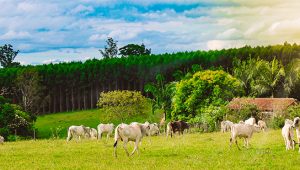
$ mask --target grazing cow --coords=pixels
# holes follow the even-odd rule
[[[178,130],[179,135],[180,133],[183,134],[183,132],[185,129],[189,129],[189,126],[186,122],[182,121],[173,121],[175,122],[171,122],[169,123],[167,128],[169,128],[169,133],[171,134],[171,138],[173,133],[175,134]]]
[[[294,120],[292,126],[293,127],[296,129],[297,141],[299,145],[299,153],[300,151],[300,118],[298,117],[294,118]]]
[[[102,133],[107,133],[107,140],[108,140],[110,136],[113,132],[114,128],[114,124],[110,123],[111,124],[100,124],[97,126],[98,132],[98,139],[101,139],[102,137]]]
[[[77,140],[80,140],[82,136],[83,138],[85,137],[89,138],[90,136],[90,128],[86,127],[82,125],[80,126],[70,126],[68,130],[68,134],[67,141],[69,141],[76,136],[77,136]]]
[[[152,123],[154,124],[150,124],[150,128],[149,132],[150,136],[157,135],[161,134],[160,133],[160,131],[157,124],[158,123]]]
[[[258,121],[258,126],[259,126],[262,131],[263,129],[263,133],[265,131],[267,127],[265,122],[261,120]]]
[[[149,134],[150,126],[147,124],[141,124],[137,123],[135,124],[128,125],[126,124],[120,124],[116,127],[115,132],[115,141],[113,147],[114,145],[114,153],[115,157],[117,157],[117,153],[116,148],[117,150],[117,144],[119,140],[123,141],[124,142],[123,147],[126,152],[127,156],[129,156],[129,154],[126,146],[129,141],[131,141],[135,142],[134,150],[132,152],[130,156],[134,154],[136,150],[138,152],[139,152],[138,147],[138,145],[141,141],[144,136],[146,136],[146,134]]]
[[[3,144],[4,142],[4,137],[0,136],[0,144]]]
[[[90,138],[93,139],[97,139],[98,135],[97,130],[94,128],[90,128]]]
[[[249,143],[249,141],[252,136],[254,132],[259,132],[260,130],[258,126],[257,125],[239,124],[234,124],[231,129],[231,134],[230,143],[230,147],[232,144],[234,140],[238,149],[240,149],[237,142],[237,137],[242,138],[244,138],[244,147],[245,145],[248,149]]]
[[[293,149],[294,151],[294,143],[293,138],[294,134],[293,130],[293,126],[294,125],[290,124],[290,122],[286,122],[283,128],[282,129],[282,136],[283,136],[286,148],[286,150]]]
[[[234,124],[232,122],[227,120],[228,121],[222,121],[221,124],[221,132],[223,132],[223,133],[231,130],[231,126]]]
[[[256,122],[255,118],[252,117],[250,118],[246,120],[245,119],[245,124],[254,125],[256,124]]]

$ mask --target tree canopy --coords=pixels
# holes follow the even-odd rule
[[[147,49],[144,44],[140,45],[136,44],[129,44],[125,46],[124,46],[119,49],[120,55],[124,56],[135,55],[137,56],[142,55],[150,55],[151,53],[151,49]]]
[[[5,44],[4,46],[0,46],[0,62],[1,66],[5,68],[18,66],[21,64],[17,62],[14,62],[14,60],[17,55],[19,51],[20,50],[15,51],[14,49],[13,51],[13,46],[10,44]]]
[[[216,106],[220,106],[232,99],[232,98],[241,94],[241,82],[229,74],[222,70],[206,70],[200,71],[195,73],[190,79],[185,79],[176,84],[176,91],[172,103],[172,109],[173,107],[172,116],[176,117],[179,115],[191,116],[193,117],[198,114],[201,114],[201,109],[211,105]]]
[[[106,41],[107,45],[105,45],[104,50],[100,50],[98,51],[102,54],[103,58],[112,58],[117,56],[118,52],[117,41],[115,41],[112,37],[108,37],[108,39]]]

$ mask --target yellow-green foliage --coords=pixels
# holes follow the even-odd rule
[[[98,100],[97,106],[100,108],[105,108],[107,113],[107,116],[112,119],[118,118],[122,120],[123,121],[131,117],[139,115],[145,116],[147,114],[146,111],[150,107],[151,107],[147,101],[146,97],[145,97],[140,93],[142,92],[123,90],[125,91],[121,91],[117,90],[119,91],[102,92],[100,95],[99,102]]]
[[[140,93],[142,92],[134,91],[130,91],[126,90],[120,91],[121,90],[117,90],[115,91],[105,92],[101,92],[100,95],[99,102],[98,100],[97,106],[101,108],[103,107],[114,106],[126,106],[139,105],[146,102],[147,99]]]
[[[106,144],[104,141],[90,141],[84,140],[80,142],[72,141],[68,143],[64,140],[50,140],[22,141],[6,143],[0,146],[0,170],[11,169],[103,169],[107,170],[112,169],[156,169],[154,170],[166,169],[227,169],[299,169],[299,157],[298,148],[293,151],[286,151],[280,130],[271,130],[264,133],[255,133],[250,142],[251,145],[249,149],[244,148],[240,151],[234,146],[230,149],[229,144],[230,133],[224,133],[186,134],[172,138],[166,138],[165,136],[151,137],[151,144],[148,137],[144,138],[140,147],[140,156],[127,157],[122,146],[123,142],[118,143],[118,158],[114,158],[113,153],[113,141],[112,137]],[[133,148],[133,144],[129,142],[128,147],[130,152]],[[243,140],[239,139],[238,142],[241,147],[243,144]]]
[[[222,105],[235,96],[239,94],[241,90],[241,86],[240,81],[235,78],[229,74],[222,70],[207,70],[201,71],[195,73],[192,78],[183,80],[176,84],[176,91],[173,99],[172,106],[173,110],[172,115],[175,117],[179,115],[183,115],[188,116],[190,115],[195,116],[197,110],[207,106],[212,105],[218,106]]]

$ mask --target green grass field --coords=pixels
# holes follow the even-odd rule
[[[95,110],[90,110],[70,112],[65,112],[40,116],[38,117],[35,125],[38,129],[38,133],[37,134],[38,138],[45,138],[47,139],[51,137],[54,132],[56,128],[61,127],[61,130],[59,135],[61,138],[65,138],[67,134],[67,128],[72,125],[83,125],[95,128],[100,123],[113,123],[116,125],[123,122],[117,119],[108,119],[105,115],[105,110],[101,109],[93,109]],[[147,117],[136,116],[136,117],[125,120],[124,119],[124,123],[137,122],[143,122],[146,120],[153,122],[158,122],[161,116],[159,111],[152,115],[150,109],[149,111],[148,110],[149,114]]]
[[[252,146],[248,149],[237,150],[236,146],[229,148],[229,133],[224,134],[219,132],[202,134],[199,133],[187,134],[173,138],[167,138],[164,136],[152,137],[151,144],[148,137],[144,138],[140,148],[140,155],[135,155],[131,157],[127,157],[122,146],[122,142],[118,144],[118,158],[113,157],[113,138],[106,143],[103,141],[94,141],[84,140],[79,142],[73,141],[68,143],[64,140],[48,140],[26,141],[10,142],[0,146],[0,169],[299,169],[300,154],[298,154],[298,146],[295,151],[285,151],[284,143],[279,130],[271,130],[267,132],[255,134],[250,142]],[[133,150],[133,144],[129,142],[129,151]],[[238,144],[243,145],[240,139]]]

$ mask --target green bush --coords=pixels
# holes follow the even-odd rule
[[[277,116],[279,117],[273,117],[270,121],[269,126],[274,129],[278,129],[283,127],[285,123],[285,118],[280,116],[281,117]]]
[[[241,120],[245,120],[251,117],[257,118],[256,119],[256,120],[260,119],[258,115],[259,111],[256,105],[250,104],[245,104],[247,105],[243,105],[241,109],[237,110],[231,110],[227,107],[223,109],[225,109],[224,112],[226,112],[224,119],[229,120],[233,122],[239,122]]]
[[[287,111],[288,111],[288,116],[286,117],[292,119],[296,117],[300,117],[300,105],[296,105],[294,106],[290,106]]]
[[[138,116],[136,115],[145,116],[147,115],[146,110],[149,110],[150,105],[147,98],[143,96],[140,92],[124,90],[125,91],[120,91],[102,92],[100,95],[99,101],[98,101],[97,105],[100,109],[104,108],[106,112],[107,120],[114,119],[119,119],[123,121],[131,117]]]
[[[27,136],[32,135],[32,131],[33,121],[35,120],[35,116],[23,111],[21,107],[17,105],[9,103],[9,101],[3,97],[1,95],[0,97],[0,135],[5,137],[7,140],[7,137],[11,134],[17,133],[17,135],[23,136]]]
[[[172,116],[175,120],[179,115],[190,116],[191,114],[193,118],[198,113],[196,112],[204,108],[211,105],[219,107],[226,104],[228,100],[230,100],[235,96],[241,93],[241,86],[240,81],[233,77],[229,74],[222,70],[214,70],[216,71],[208,70],[200,71],[195,73],[191,78],[182,80],[176,84],[176,89],[175,94],[172,101]]]

